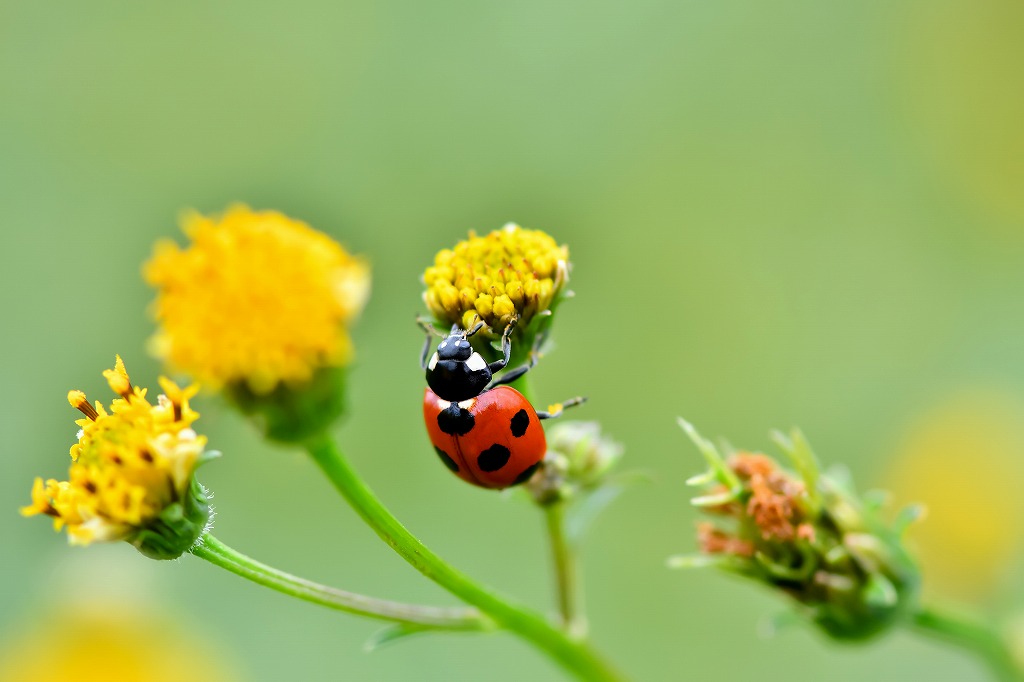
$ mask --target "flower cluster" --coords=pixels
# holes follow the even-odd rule
[[[359,315],[369,294],[369,268],[363,259],[352,256],[328,236],[276,211],[255,211],[244,205],[234,205],[221,216],[208,217],[195,213],[186,214],[182,228],[192,243],[184,250],[171,241],[160,242],[144,270],[145,279],[158,290],[153,312],[161,328],[152,341],[153,352],[173,368],[190,374],[210,388],[243,383],[256,394],[267,394],[281,383],[300,384],[309,381],[319,367],[347,365],[354,351],[346,327]]]
[[[362,310],[369,293],[369,269],[364,260],[350,255],[330,237],[276,211],[257,212],[238,204],[218,218],[189,213],[182,227],[193,243],[185,250],[170,242],[161,242],[143,272],[148,282],[158,290],[154,310],[160,329],[151,342],[155,354],[174,368],[195,376],[209,388],[220,390],[245,413],[253,418],[271,440],[295,443],[325,430],[344,410],[344,370],[354,354],[348,328]]]
[[[153,406],[147,399],[147,389],[133,387],[121,358],[117,357],[114,369],[103,372],[111,389],[121,397],[113,400],[108,411],[99,401],[91,405],[82,391],[69,391],[68,402],[86,416],[76,422],[81,428],[78,440],[70,449],[71,463],[68,481],[36,479],[32,491],[32,503],[21,510],[25,516],[44,514],[53,517],[55,529],[66,528],[71,544],[87,544],[97,541],[127,540],[148,555],[164,559],[179,555],[194,543],[210,518],[203,489],[193,480],[196,467],[215,453],[203,452],[207,441],[190,427],[199,415],[190,408],[188,401],[198,391],[195,385],[184,390],[164,377],[159,380],[164,392]]]
[[[544,231],[525,229],[509,223],[503,228],[479,237],[472,231],[468,239],[438,253],[433,266],[427,268],[422,279],[426,287],[423,296],[426,305],[439,321],[470,329],[480,320],[486,325],[482,332],[487,338],[498,339],[511,319],[517,318],[516,335],[529,350],[534,339],[544,331],[549,316],[565,293],[569,268],[567,247],[559,245]]]
[[[805,607],[811,620],[836,639],[865,639],[906,618],[916,608],[920,579],[918,568],[903,546],[903,531],[917,513],[912,508],[891,524],[882,521],[877,506],[865,501],[840,477],[822,475],[811,450],[798,431],[789,438],[777,433],[776,441],[789,457],[798,473],[785,470],[773,459],[761,453],[734,452],[727,460],[686,422],[681,423],[707,460],[711,470],[688,481],[707,490],[706,494],[693,500],[693,504],[720,521],[698,523],[699,557],[676,557],[669,562],[677,567],[711,564],[779,589]]]

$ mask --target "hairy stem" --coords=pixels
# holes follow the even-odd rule
[[[461,573],[425,546],[390,513],[350,466],[334,442],[326,434],[306,442],[308,452],[340,493],[363,519],[381,538],[418,571],[467,603],[476,607],[502,627],[533,644],[581,680],[610,682],[623,679],[585,643],[576,641],[535,612],[505,599]]]
[[[1024,682],[1024,672],[1013,656],[1004,638],[991,626],[962,616],[928,607],[923,607],[914,615],[913,624],[918,632],[950,643],[969,651],[984,661],[999,682]]]
[[[210,534],[206,534],[191,550],[192,554],[253,582],[293,597],[349,613],[399,623],[421,629],[472,630],[488,630],[494,628],[494,623],[471,608],[445,608],[404,603],[378,599],[322,585],[279,570],[257,561],[229,547]]]

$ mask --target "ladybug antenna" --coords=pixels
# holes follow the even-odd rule
[[[426,317],[419,316],[415,319],[418,325],[426,333],[437,337],[444,338],[446,335],[436,329]]]

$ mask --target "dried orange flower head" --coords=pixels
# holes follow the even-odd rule
[[[913,612],[919,595],[920,572],[904,545],[903,532],[916,513],[912,507],[894,521],[888,521],[847,483],[821,472],[814,454],[799,430],[787,436],[776,432],[775,439],[794,467],[794,472],[783,467],[774,459],[761,453],[737,452],[727,458],[687,422],[679,421],[710,466],[707,471],[687,481],[705,491],[691,502],[716,520],[696,526],[700,556],[671,558],[670,565],[684,567],[712,564],[767,585],[804,605],[811,620],[833,638],[845,640],[867,639],[892,627]]]

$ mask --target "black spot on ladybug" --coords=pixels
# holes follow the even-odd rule
[[[529,415],[525,409],[520,409],[511,419],[510,427],[512,435],[517,438],[524,435],[530,423]]]
[[[448,469],[453,472],[458,472],[459,468],[457,463],[443,450],[436,446],[434,446],[435,452]]]
[[[488,448],[481,452],[477,459],[477,463],[480,469],[485,472],[492,472],[497,471],[506,465],[509,460],[511,454],[509,449],[499,444],[493,444]]]
[[[540,461],[530,466],[517,476],[511,485],[518,485],[523,483],[530,479],[536,471],[540,465]]]
[[[475,422],[475,418],[471,412],[460,407],[458,403],[452,402],[448,407],[440,412],[437,417],[438,425],[442,432],[449,435],[454,435],[461,436],[470,432],[474,426]]]

